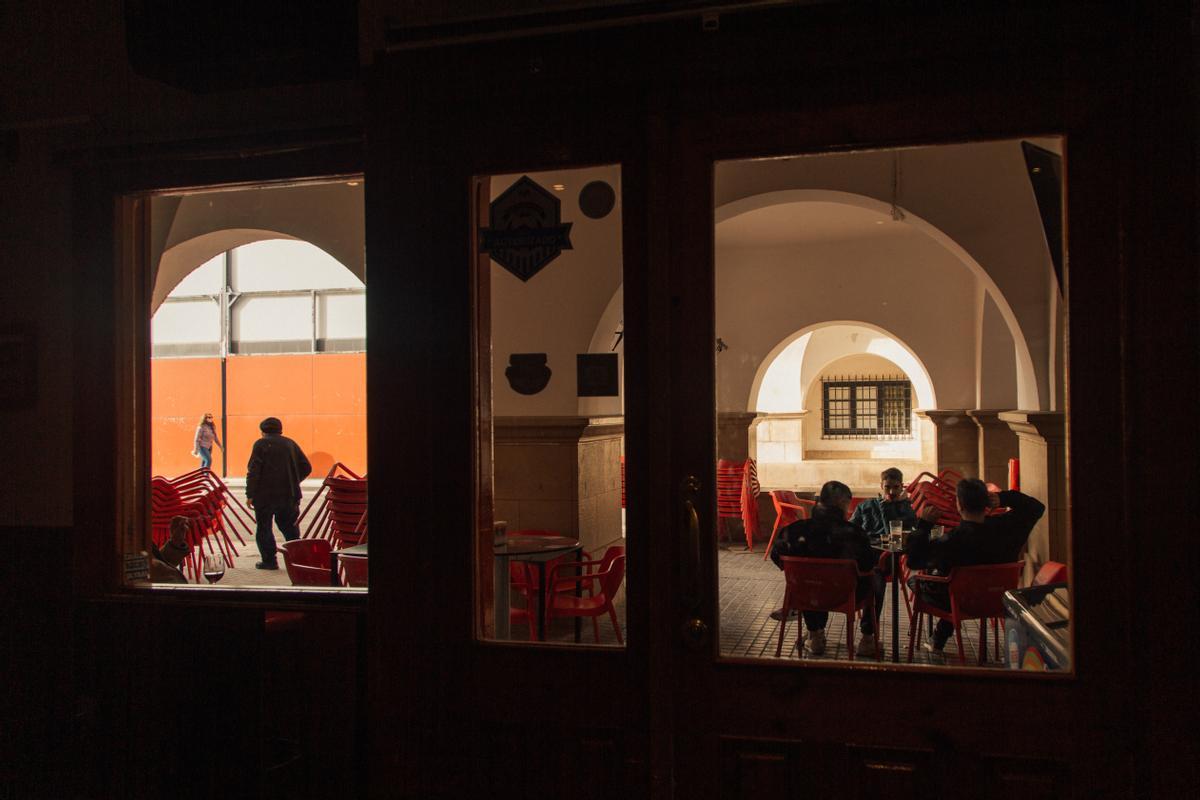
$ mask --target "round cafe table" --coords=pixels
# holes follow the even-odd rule
[[[497,638],[509,639],[509,559],[527,562],[536,572],[539,598],[537,613],[537,639],[543,642],[545,635],[545,601],[540,596],[545,590],[545,564],[566,553],[575,552],[577,561],[582,553],[582,545],[578,540],[563,536],[524,536],[516,535],[503,537],[493,548],[495,559],[495,629]],[[577,616],[575,636],[577,642],[580,636],[580,620]]]

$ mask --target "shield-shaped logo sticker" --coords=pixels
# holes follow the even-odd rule
[[[489,254],[492,259],[523,281],[527,281],[554,259],[565,249],[572,249],[569,234],[573,223],[561,223],[560,201],[556,197],[527,176],[523,176],[491,203],[489,227],[480,229],[480,250]]]

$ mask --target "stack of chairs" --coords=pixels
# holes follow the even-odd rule
[[[318,491],[310,501],[300,516],[298,524],[302,525],[302,538],[317,538],[329,540],[336,550],[367,542],[367,480],[365,475],[359,476],[339,461],[331,467]]]
[[[207,469],[201,468],[174,478],[154,476],[151,481],[151,520],[153,541],[160,547],[170,538],[170,521],[178,515],[190,519],[188,538],[190,552],[183,565],[185,574],[200,583],[202,558],[207,553],[221,554],[228,569],[239,552],[230,537],[230,531],[241,546],[246,546],[242,533],[253,536],[254,522],[251,514],[220,478]]]
[[[755,460],[735,461],[727,459],[719,459],[717,465],[717,485],[718,519],[723,530],[725,526],[724,519],[741,519],[748,551],[753,551],[753,540],[758,527],[757,497],[760,491]]]
[[[956,494],[957,485],[963,476],[952,469],[943,469],[936,476],[926,472],[920,473],[906,488],[915,513],[919,515],[925,506],[932,506],[938,510],[937,524],[941,524],[948,529],[958,526],[962,521],[957,509]],[[997,508],[989,510],[989,516],[1005,513],[1007,509]],[[988,487],[990,491],[999,492],[1001,488],[989,482]]]

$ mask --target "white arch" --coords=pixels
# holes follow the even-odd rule
[[[916,394],[916,407],[923,409],[937,409],[936,393],[927,368],[913,350],[901,339],[882,327],[871,323],[854,320],[831,320],[809,325],[786,337],[771,350],[759,365],[752,383],[747,408],[751,412],[758,412],[765,379],[772,365],[781,354],[796,341],[821,329],[836,326],[854,326],[870,330],[889,339],[897,345],[897,351],[892,353],[873,353],[894,362],[909,376]],[[801,390],[801,398],[805,397],[808,387],[806,383]],[[844,356],[839,356],[828,363],[832,363]],[[820,375],[820,368],[813,375]],[[823,364],[822,370],[829,364]]]
[[[152,315],[174,288],[197,267],[223,252],[262,241],[273,240],[302,241],[326,253],[365,283],[365,275],[361,265],[357,271],[326,244],[283,231],[257,228],[228,228],[203,233],[180,242],[164,250],[157,265],[150,309]]]
[[[987,271],[960,245],[948,235],[932,224],[907,209],[902,209],[904,221],[939,244],[976,276],[995,303],[1013,338],[1016,352],[1018,401],[1021,408],[1041,408],[1036,376],[1030,351],[1015,314],[998,286]],[[894,205],[869,196],[836,190],[792,189],[762,193],[730,202],[715,209],[716,224],[753,211],[779,204],[811,202],[836,203],[863,209],[891,217]],[[757,374],[751,392],[751,403],[756,402],[762,368],[760,364],[760,374]],[[779,353],[773,351],[763,363],[768,365]]]

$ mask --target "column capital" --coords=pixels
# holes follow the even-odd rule
[[[1062,442],[1065,437],[1065,412],[1024,411],[1003,411],[999,416],[1000,420],[1004,422],[1020,437],[1035,437],[1044,441],[1053,442]]]
[[[966,422],[969,418],[967,409],[929,409],[927,410],[916,410],[918,416],[929,419],[932,422],[939,428],[945,426],[949,427]]]

